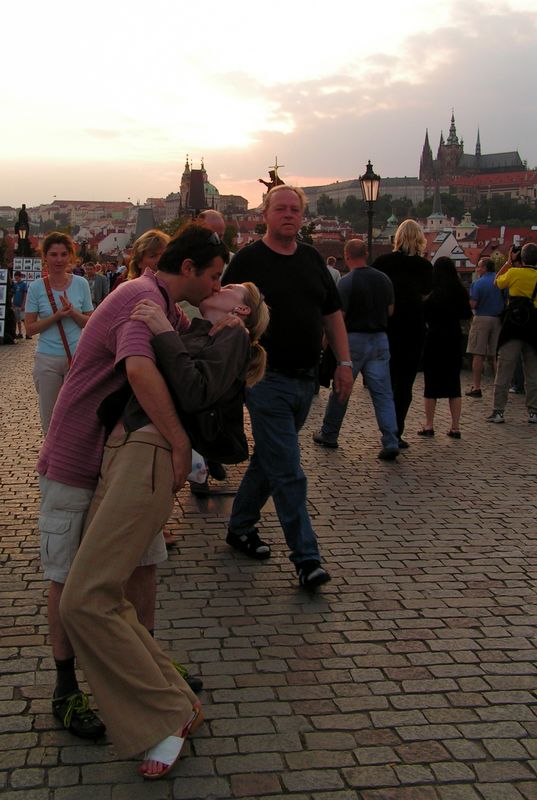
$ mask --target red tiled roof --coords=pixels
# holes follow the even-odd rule
[[[519,227],[505,226],[503,238],[506,243],[512,243],[515,236],[517,236],[521,239],[531,241],[537,241],[537,230],[533,230],[529,227]],[[501,235],[501,226],[479,226],[477,230],[476,241],[483,242],[494,240],[499,240]]]
[[[468,176],[455,176],[450,178],[448,182],[453,186],[483,187],[516,186],[530,186],[537,185],[537,170],[522,171],[499,173],[486,173],[478,175]]]

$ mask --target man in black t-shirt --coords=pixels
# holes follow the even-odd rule
[[[399,436],[389,370],[390,354],[387,333],[388,317],[393,313],[394,295],[392,282],[385,274],[367,265],[367,247],[361,239],[352,239],[346,243],[344,253],[345,260],[350,272],[339,281],[338,288],[345,314],[345,322],[348,333],[350,350],[353,363],[353,378],[362,372],[365,383],[370,392],[378,425],[382,435],[382,449],[378,455],[379,459],[394,461],[399,454]],[[312,437],[318,445],[332,448],[338,447],[338,437],[347,407],[347,402],[340,402],[335,393],[331,391],[321,430]]]
[[[330,574],[322,567],[318,545],[307,509],[307,481],[301,466],[298,433],[307,417],[313,396],[323,331],[339,361],[334,376],[334,390],[343,403],[348,399],[352,386],[352,364],[337,290],[321,256],[313,247],[295,241],[302,222],[305,200],[303,190],[286,185],[280,185],[272,189],[265,198],[264,213],[267,231],[262,240],[244,248],[235,255],[224,276],[223,284],[251,281],[258,286],[271,310],[271,322],[262,342],[267,351],[268,363],[265,379],[247,391],[246,404],[250,414],[255,445],[253,455],[234,502],[227,537],[227,544],[257,560],[270,557],[270,546],[260,539],[256,526],[266,501],[272,496],[301,585],[312,589],[330,580]]]

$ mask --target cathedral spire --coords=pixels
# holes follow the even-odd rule
[[[458,145],[459,143],[457,135],[454,114],[454,109],[452,109],[451,121],[447,143],[449,145]]]
[[[419,172],[420,180],[425,180],[433,178],[434,166],[433,157],[428,135],[428,129],[426,129],[425,139],[420,160],[420,170]]]
[[[477,138],[475,152],[476,157],[480,157],[481,155],[481,151],[480,134],[479,127],[477,133]]]

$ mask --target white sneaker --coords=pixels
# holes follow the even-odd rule
[[[537,424],[537,411],[531,410],[528,415],[528,423],[531,424]]]
[[[499,424],[505,422],[504,417],[504,412],[499,410],[494,410],[486,419],[487,423],[488,422]],[[537,418],[536,421],[537,423]]]

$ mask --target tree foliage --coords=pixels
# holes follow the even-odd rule
[[[162,222],[155,227],[172,237],[173,237],[181,227],[190,221],[190,218],[184,217],[177,217],[172,220],[167,222]]]
[[[297,236],[297,239],[302,242],[308,244],[313,244],[313,239],[312,235],[315,229],[315,225],[314,222],[303,224]]]

